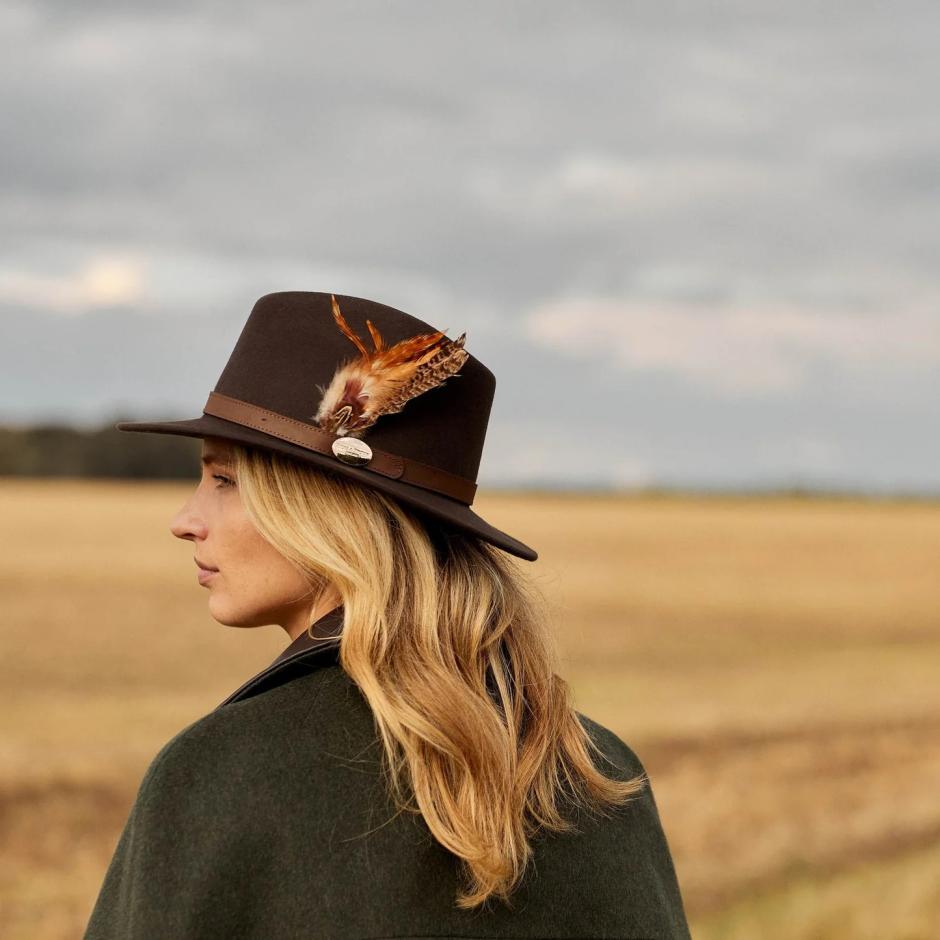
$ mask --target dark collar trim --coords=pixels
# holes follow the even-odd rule
[[[312,624],[310,628],[302,633],[272,662],[271,666],[276,665],[297,653],[320,647],[323,639],[332,639],[340,636],[343,626],[343,606],[341,605],[323,615]]]
[[[222,707],[232,702],[248,698],[275,687],[311,670],[311,660],[322,658],[334,662],[338,661],[339,639],[342,633],[344,618],[343,606],[341,604],[314,622],[309,629],[296,638],[271,664],[251,678],[229,695],[217,708]]]

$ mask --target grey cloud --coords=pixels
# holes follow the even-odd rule
[[[439,2],[79,4],[47,1],[5,5],[0,80],[4,147],[0,180],[0,269],[45,279],[75,277],[98,257],[126,252],[142,258],[150,271],[139,305],[66,318],[1,297],[3,412],[15,417],[69,409],[84,420],[119,399],[186,406],[216,377],[197,366],[225,359],[227,336],[261,293],[282,288],[330,289],[376,297],[452,327],[478,324],[479,341],[500,367],[500,391],[532,404],[550,434],[555,415],[615,434],[635,401],[643,402],[647,430],[610,450],[617,466],[708,475],[770,472],[736,437],[833,442],[829,451],[809,443],[802,453],[837,462],[861,481],[905,475],[897,456],[921,447],[919,478],[925,486],[940,473],[940,447],[893,430],[885,454],[870,453],[870,414],[931,417],[921,371],[912,382],[902,357],[887,357],[875,392],[849,381],[840,395],[848,411],[828,425],[826,370],[807,369],[769,431],[746,399],[712,398],[673,376],[610,372],[602,395],[588,365],[555,357],[518,332],[528,311],[577,297],[635,304],[675,302],[709,308],[751,303],[757,322],[768,305],[793,303],[815,314],[936,308],[940,294],[936,264],[940,238],[936,185],[940,139],[928,90],[940,80],[935,44],[940,8],[929,3],[682,3]],[[144,337],[153,360],[193,336],[193,359],[158,368],[109,365],[102,350],[109,331],[124,341]],[[590,389],[589,409],[560,394],[549,364]],[[498,433],[511,437],[517,413],[497,407]],[[61,377],[42,385],[33,378],[50,356]],[[784,472],[790,443],[763,449]]]

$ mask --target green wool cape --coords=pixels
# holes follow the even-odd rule
[[[609,817],[571,814],[579,832],[540,834],[533,840],[534,856],[508,907],[492,898],[482,910],[462,911],[454,903],[459,884],[458,859],[434,840],[421,815],[397,811],[385,788],[379,740],[368,703],[338,661],[336,629],[343,622],[340,607],[316,623],[317,638],[302,634],[273,663],[164,745],[147,770],[105,876],[83,940],[304,940],[419,938],[642,938],[689,940],[690,935],[674,867],[650,785]],[[579,713],[578,718],[612,763],[601,768],[622,780],[646,772],[634,752],[611,731]]]

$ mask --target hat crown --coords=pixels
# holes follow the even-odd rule
[[[453,332],[451,323],[436,327],[388,305],[352,296],[317,292],[285,291],[267,294],[256,301],[214,390],[218,393],[259,406],[305,424],[316,426],[316,416],[323,394],[339,367],[359,357],[359,350],[338,326],[332,311],[332,296],[336,298],[344,320],[369,348],[372,344],[367,319],[389,346],[423,333]],[[385,414],[357,436],[372,447],[476,481],[495,390],[495,375],[469,352],[458,373],[406,402],[401,411]]]

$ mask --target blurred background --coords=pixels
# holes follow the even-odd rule
[[[275,290],[329,291],[380,300],[458,336],[499,378],[474,508],[541,552],[532,570],[554,602],[566,673],[580,709],[613,729],[638,753],[652,780],[695,938],[931,938],[940,922],[940,369],[940,126],[936,112],[938,8],[926,2],[868,3],[369,2],[128,4],[6,0],[0,7],[2,125],[0,251],[0,680],[8,693],[0,722],[0,934],[10,938],[79,938],[144,770],[163,742],[212,708],[287,645],[282,630],[227,631],[209,617],[186,545],[170,536],[169,521],[196,481],[199,441],[115,432],[115,421],[198,417],[257,298]]]

